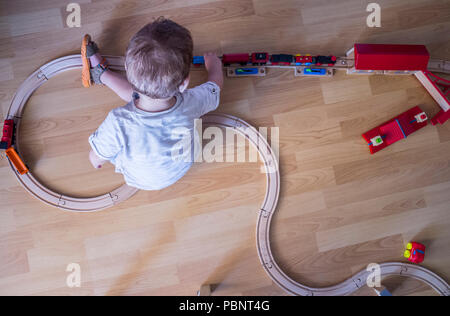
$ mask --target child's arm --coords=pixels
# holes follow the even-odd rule
[[[108,161],[109,160],[105,160],[97,156],[93,150],[91,148],[89,155],[89,159],[94,168],[98,169],[102,167],[102,165]]]
[[[205,64],[206,69],[208,72],[208,81],[212,81],[218,85],[220,89],[222,89],[224,80],[223,77],[222,63],[215,53],[209,52],[211,53],[208,53],[204,54]]]
[[[120,126],[114,110],[109,112],[106,118],[94,133],[90,135],[89,140],[88,140],[91,147],[89,154],[89,159],[94,168],[98,169],[99,168],[108,161],[114,164],[115,159],[122,149],[122,138],[120,134]]]

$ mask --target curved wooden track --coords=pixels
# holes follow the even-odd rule
[[[266,195],[260,209],[257,220],[256,235],[258,254],[263,267],[271,279],[289,294],[310,296],[315,295],[349,295],[365,285],[369,272],[363,270],[340,284],[324,288],[314,288],[298,283],[287,276],[276,263],[270,247],[270,229],[272,218],[277,206],[280,189],[280,177],[277,159],[271,148],[263,136],[254,128],[246,122],[234,116],[223,114],[209,114],[203,117],[203,124],[233,129],[244,136],[257,148],[264,165],[267,177]],[[48,204],[69,211],[84,212],[101,210],[107,208],[127,199],[135,194],[139,190],[134,188],[124,185],[106,194],[90,198],[74,198],[57,193],[47,188],[33,177],[31,172],[20,176],[10,161],[11,167],[19,181],[30,194]],[[25,105],[31,94],[51,77],[66,70],[81,68],[81,60],[80,55],[70,55],[55,60],[44,65],[28,77],[19,88],[14,97],[8,112],[8,118],[13,118],[16,124],[15,148],[20,156],[20,148],[17,141],[21,117]],[[441,278],[429,270],[419,266],[401,263],[389,262],[380,265],[382,276],[396,275],[415,278],[427,284],[440,294],[446,296],[450,295],[449,285]],[[118,70],[123,70],[123,57],[107,56],[111,69]]]

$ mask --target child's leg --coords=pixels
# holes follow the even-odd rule
[[[100,78],[101,82],[107,86],[117,94],[121,98],[127,102],[131,102],[133,90],[131,85],[128,81],[125,76],[119,73],[112,71],[108,69],[102,74]],[[97,53],[90,57],[91,68],[96,66],[103,60],[102,56],[98,53]]]

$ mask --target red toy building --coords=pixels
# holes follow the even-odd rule
[[[426,247],[422,244],[414,242],[409,242],[404,253],[404,257],[408,259],[408,261],[412,262],[413,263],[420,263],[424,261]]]
[[[409,110],[371,130],[363,134],[362,136],[367,142],[369,146],[371,154],[375,153],[400,140],[405,138],[411,134],[427,125],[427,115],[417,106]]]
[[[392,70],[411,71],[426,70],[430,56],[429,53],[424,45],[399,45],[377,44],[354,44],[355,65],[355,69],[360,70]]]
[[[14,121],[12,120],[5,120],[4,122],[2,138],[1,139],[0,145],[0,149],[8,149],[12,144],[14,128]]]

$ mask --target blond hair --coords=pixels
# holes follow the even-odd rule
[[[126,51],[125,66],[127,78],[135,91],[155,99],[160,99],[172,97],[178,90],[188,76],[193,54],[193,42],[189,30],[170,20],[161,17],[153,22],[146,25],[132,37]]]

